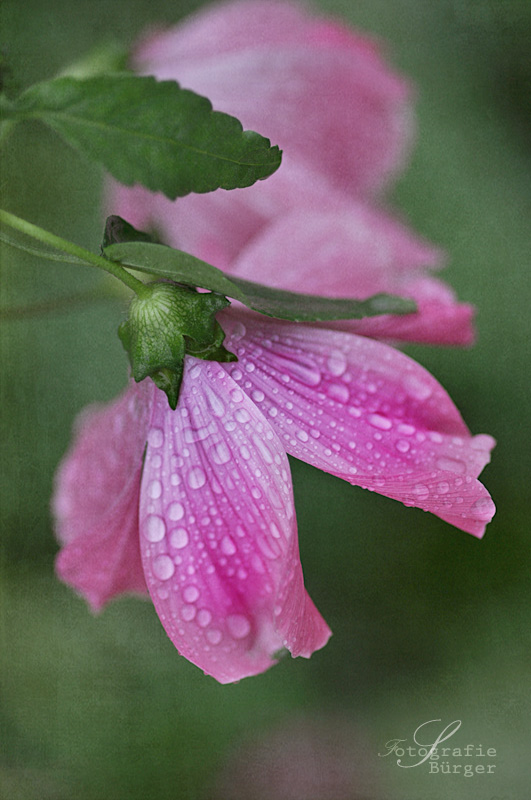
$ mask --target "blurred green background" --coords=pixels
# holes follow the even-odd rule
[[[113,603],[99,618],[53,576],[55,545],[48,512],[54,469],[67,446],[74,416],[86,403],[112,398],[126,382],[126,361],[115,332],[124,310],[115,301],[1,322],[2,391],[1,698],[0,796],[6,800],[267,798],[396,800],[487,799],[521,800],[528,796],[530,719],[529,462],[529,257],[531,73],[531,4],[524,0],[326,0],[315,5],[385,39],[388,58],[418,85],[419,137],[411,165],[392,194],[395,207],[419,232],[447,250],[451,259],[445,275],[462,299],[477,304],[478,343],[469,351],[409,347],[407,351],[429,368],[450,392],[473,433],[488,432],[499,440],[492,463],[482,475],[499,509],[482,543],[427,514],[352,487],[293,461],[302,557],[308,590],[335,633],[327,647],[308,660],[287,660],[265,674],[224,688],[177,655],[149,604],[131,598]],[[20,88],[53,74],[103,40],[116,39],[128,46],[147,24],[175,22],[200,3],[157,0],[4,0],[1,7],[2,45]],[[97,252],[101,233],[101,174],[36,123],[19,127],[2,155],[3,207]],[[469,763],[495,763],[495,773],[472,776],[429,774],[426,766],[401,770],[392,757],[380,758],[388,739],[411,739],[416,726],[433,719],[463,722],[451,745],[477,744],[496,749],[495,759],[472,759]],[[53,299],[95,286],[101,278],[89,270],[43,262],[5,247],[2,252],[1,308]],[[312,794],[317,774],[325,782]]]

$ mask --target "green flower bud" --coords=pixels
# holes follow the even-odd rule
[[[183,374],[185,353],[204,360],[225,362],[237,360],[236,356],[223,347],[225,333],[215,318],[215,313],[231,304],[224,296],[216,293],[199,293],[194,289],[178,284],[166,282],[156,282],[145,285],[146,292],[131,301],[128,320],[120,325],[118,333],[123,345],[129,356],[134,380],[140,382],[149,376],[159,388],[166,393],[170,407],[176,409]]]

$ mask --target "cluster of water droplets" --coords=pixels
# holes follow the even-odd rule
[[[469,516],[480,524],[491,519],[494,508],[489,496],[477,496],[481,486],[475,479],[488,460],[493,441],[489,436],[471,437],[457,410],[446,393],[433,377],[403,354],[379,342],[329,331],[314,331],[264,323],[232,331],[231,343],[238,355],[239,363],[225,366],[234,379],[252,397],[272,423],[290,454],[356,484],[446,517],[453,515],[462,520]],[[474,532],[482,527],[471,522]]]
[[[144,565],[151,575],[148,581],[161,620],[182,654],[204,667],[205,653],[211,663],[227,660],[238,648],[250,653],[261,644],[257,621],[274,604],[290,541],[296,535],[291,485],[287,460],[273,432],[248,398],[217,363],[189,360],[178,409],[171,413],[162,399],[155,413],[155,423],[149,432],[142,491],[141,532]],[[284,643],[268,634],[270,642],[268,657]]]

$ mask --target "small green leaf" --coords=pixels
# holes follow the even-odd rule
[[[273,173],[280,165],[281,153],[278,147],[271,147],[269,140],[251,131],[244,131],[238,119],[213,110],[210,101],[170,81],[159,82],[153,77],[143,77],[126,74],[114,74],[81,79],[63,77],[34,85],[22,93],[7,112],[12,119],[36,118],[42,120],[88,157],[100,163],[117,179],[126,185],[141,184],[153,191],[162,192],[171,199],[193,192],[204,193],[220,188],[229,189],[247,187]]]
[[[254,310],[268,316],[299,322],[326,321],[342,319],[354,319],[385,314],[402,314],[416,312],[416,305],[412,300],[385,294],[379,294],[364,300],[327,298],[275,289],[242,279],[226,275],[219,269],[191,255],[164,245],[142,241],[130,241],[104,247],[104,255],[114,261],[118,261],[124,266],[193,287],[208,289],[239,301]]]

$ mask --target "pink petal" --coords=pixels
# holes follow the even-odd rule
[[[147,433],[149,389],[147,385],[133,386],[116,401],[107,406],[91,408],[81,415],[72,447],[60,466],[56,478],[53,505],[57,535],[62,545],[56,564],[58,576],[84,597],[94,610],[98,610],[113,596],[126,592],[147,592],[140,556],[138,540],[138,508],[143,451]]]
[[[182,85],[208,97],[217,109],[237,116],[246,128],[256,130],[281,146],[286,152],[311,164],[318,164],[331,181],[353,192],[364,193],[377,191],[402,164],[409,149],[412,127],[408,84],[385,64],[373,42],[337,23],[311,16],[301,7],[291,3],[233,2],[210,7],[167,32],[154,34],[138,48],[134,65],[144,73],[154,74],[161,79],[175,79]]]
[[[494,506],[486,490],[476,479],[488,460],[494,441],[489,435],[471,436],[458,411],[445,391],[428,372],[402,353],[382,343],[351,334],[254,319],[241,313],[224,312],[223,327],[230,335],[226,346],[238,355],[239,363],[223,365],[244,391],[250,392],[262,411],[270,420],[290,454],[350,482],[431,512],[463,530],[480,537],[494,512]]]
[[[224,684],[261,672],[276,663],[275,653],[285,646],[295,655],[307,656],[325,644],[331,633],[305,591],[298,549],[296,524],[288,462],[280,441],[258,409],[217,363],[188,358],[178,408],[172,413],[162,392],[156,391],[142,483],[140,510],[141,550],[147,583],[158,614],[171,640],[182,655]]]
[[[473,313],[471,306],[457,302],[452,291],[437,279],[423,277],[423,268],[436,266],[441,258],[439,251],[421,241],[406,228],[383,212],[355,202],[338,203],[335,194],[329,202],[324,202],[325,211],[299,209],[284,214],[264,228],[241,252],[231,268],[233,274],[252,280],[261,280],[274,287],[295,291],[339,297],[356,297],[363,299],[381,291],[417,300],[419,310],[415,315],[389,316],[335,323],[334,328],[389,339],[445,344],[470,344],[473,339],[471,320]]]

